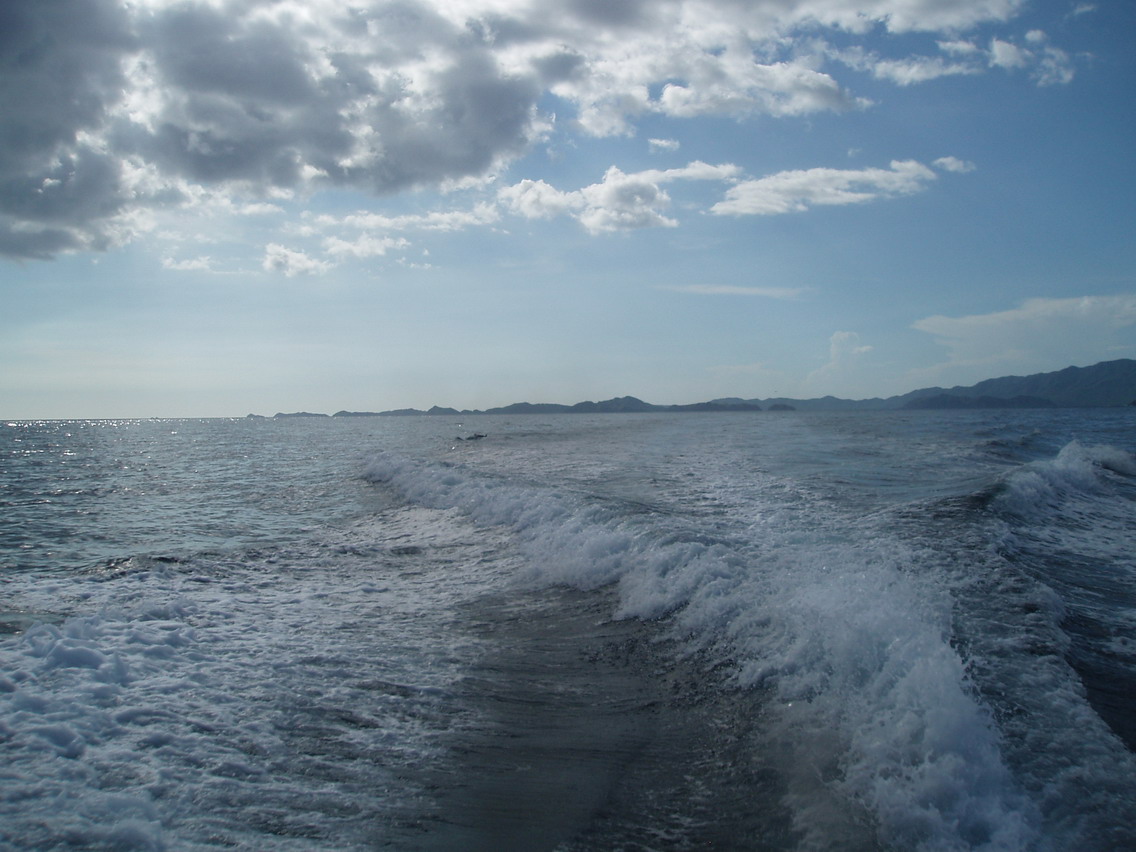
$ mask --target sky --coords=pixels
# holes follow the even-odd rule
[[[6,0],[0,7],[0,417],[13,419],[213,416],[440,406],[481,409],[521,401],[570,403],[629,395],[664,405],[731,397],[875,397],[1136,357],[1136,4],[1128,0],[199,0]]]

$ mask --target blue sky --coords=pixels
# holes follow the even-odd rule
[[[444,406],[484,408],[523,400],[569,402],[631,394],[655,403],[688,403],[720,397],[871,397],[1136,356],[1136,166],[1136,5],[1124,0],[611,0],[450,0],[446,2],[9,0],[0,12],[0,416],[11,418],[192,416]]]

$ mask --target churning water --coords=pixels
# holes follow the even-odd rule
[[[1124,411],[802,413],[43,422],[0,425],[0,846],[13,849],[745,849],[1108,850],[1136,848],[1136,429],[1136,412]]]

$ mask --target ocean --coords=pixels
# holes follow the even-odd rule
[[[0,435],[0,848],[144,850],[1136,850],[1136,410],[1043,411],[803,412],[7,422]]]

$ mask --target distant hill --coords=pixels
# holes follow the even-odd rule
[[[435,406],[428,410],[402,409],[378,412],[338,411],[333,417],[418,416],[447,415],[679,412],[742,412],[798,410],[802,411],[934,409],[1089,407],[1114,407],[1136,405],[1136,359],[1119,359],[1085,367],[1068,367],[1058,371],[1027,376],[1011,376],[989,379],[970,386],[949,388],[929,387],[892,397],[855,400],[828,396],[812,399],[773,398],[761,399],[724,398],[687,405],[655,405],[629,395],[598,402],[587,401],[571,404],[521,402],[486,410],[460,410]],[[290,414],[278,413],[274,418],[319,417],[327,415],[298,412]]]
[[[850,400],[829,396],[816,399],[799,400],[784,398],[743,400],[736,397],[714,401],[725,403],[739,403],[748,402],[770,408],[775,405],[790,405],[799,410],[870,410],[933,408],[1110,407],[1126,406],[1136,402],[1136,359],[1119,359],[1085,367],[1068,367],[1058,371],[1027,376],[1011,376],[988,379],[971,386],[949,388],[931,387],[884,399]]]
[[[1058,371],[1021,377],[1013,376],[989,379],[969,387],[957,387],[946,391],[936,388],[921,390],[905,395],[904,399],[939,394],[970,398],[987,397],[1005,399],[1021,396],[1029,396],[1047,400],[1060,407],[1103,407],[1124,406],[1136,401],[1136,360],[1122,359],[1100,363],[1087,367],[1068,367]]]
[[[756,404],[739,400],[735,402],[706,402],[684,405],[655,405],[631,396],[625,396],[598,402],[588,401],[571,404],[521,402],[485,410],[460,410],[435,406],[428,410],[410,409],[400,409],[377,412],[343,410],[335,413],[332,417],[371,417],[493,414],[497,415],[530,414],[627,413],[702,411],[762,411],[761,407]],[[280,417],[300,415],[276,415]]]

